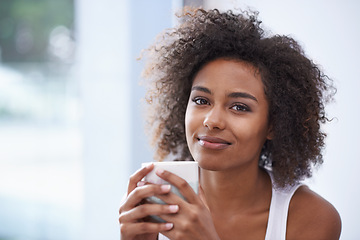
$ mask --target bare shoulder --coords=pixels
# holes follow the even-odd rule
[[[341,220],[339,214],[332,204],[311,190],[306,186],[301,186],[295,193],[290,203],[288,216],[287,231],[287,239],[291,240],[296,239],[320,240],[325,239],[329,240],[334,239],[338,240],[341,232]]]

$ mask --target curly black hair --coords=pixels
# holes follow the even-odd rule
[[[324,139],[326,135],[320,128],[321,124],[327,121],[324,106],[333,96],[335,89],[331,81],[313,61],[306,57],[301,47],[294,39],[288,36],[273,35],[267,34],[261,25],[257,12],[247,12],[235,13],[231,11],[221,12],[219,10],[187,9],[179,16],[181,23],[178,27],[165,30],[147,51],[147,64],[144,71],[144,78],[149,80],[148,90],[146,99],[149,104],[147,123],[152,139],[151,143],[156,148],[155,158],[160,161],[169,155],[180,160],[193,160],[188,148],[185,135],[185,114],[193,79],[202,66],[213,60],[221,58],[244,61],[253,65],[260,74],[264,87],[265,94],[269,103],[269,122],[272,127],[273,138],[265,142],[259,162],[261,166],[271,166],[275,182],[279,186],[291,185],[305,177],[311,177],[313,166],[323,163],[322,151],[324,147]]]

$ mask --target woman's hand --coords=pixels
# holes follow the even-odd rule
[[[180,206],[177,214],[167,215],[160,215],[161,218],[168,222],[173,223],[173,228],[170,230],[160,232],[171,240],[186,239],[198,240],[202,239],[211,240],[218,240],[220,239],[216,231],[210,212],[198,195],[193,190],[189,184],[185,180],[170,172],[157,170],[157,175],[177,188],[186,200],[185,200],[173,193],[171,193],[164,195],[155,195],[168,204]]]
[[[128,186],[127,196],[125,200],[121,205],[119,212],[119,220],[122,240],[156,240],[159,232],[165,232],[173,228],[173,224],[171,222],[163,223],[156,223],[143,221],[148,215],[158,215],[165,216],[176,213],[179,209],[177,205],[169,205],[151,204],[147,203],[141,204],[145,198],[156,195],[157,196],[166,196],[170,191],[170,185],[145,184],[141,181],[153,168],[152,164],[139,170],[131,176]]]

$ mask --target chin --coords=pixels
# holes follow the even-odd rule
[[[218,161],[211,161],[204,159],[196,159],[195,157],[195,161],[198,162],[198,166],[202,169],[204,170],[215,171],[222,170],[220,169],[224,166]]]

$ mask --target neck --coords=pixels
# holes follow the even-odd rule
[[[234,169],[223,171],[210,171],[202,169],[200,171],[200,184],[203,191],[204,197],[207,204],[212,213],[226,214],[227,213],[232,214],[235,212],[244,212],[254,208],[267,206],[268,203],[271,198],[271,182],[267,173],[257,166],[250,169]]]

